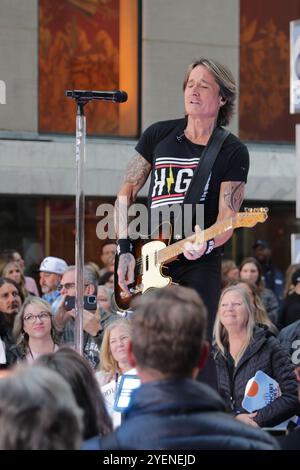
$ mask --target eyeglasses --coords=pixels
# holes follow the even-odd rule
[[[67,283],[63,284],[59,284],[57,287],[57,290],[60,291],[64,288],[64,289],[68,290],[75,287],[75,283]]]
[[[59,284],[57,287],[57,290],[60,291],[64,288],[64,289],[68,290],[75,287],[75,283],[67,283],[63,284]],[[84,287],[86,287],[90,284],[84,284]]]
[[[46,321],[50,318],[50,314],[46,312],[43,312],[37,315],[29,314],[23,317],[24,322],[31,324],[35,323],[38,318],[40,320],[38,321],[44,322]]]

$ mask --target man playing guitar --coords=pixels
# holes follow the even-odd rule
[[[144,131],[136,147],[137,153],[129,163],[122,186],[117,196],[115,217],[118,240],[118,252],[119,258],[117,274],[119,286],[125,294],[130,295],[128,285],[134,281],[135,259],[132,253],[132,243],[127,237],[127,210],[134,201],[151,173],[151,181],[149,193],[149,212],[166,204],[183,204],[185,195],[209,139],[216,128],[228,124],[233,113],[236,91],[236,84],[230,71],[223,65],[209,59],[201,58],[188,67],[183,84],[185,111],[185,118],[155,123]],[[243,200],[249,165],[249,155],[246,146],[233,134],[229,133],[221,148],[215,161],[200,199],[194,202],[204,205],[204,225],[205,229],[234,216],[238,212]],[[182,255],[167,266],[167,274],[176,282],[185,286],[194,288],[201,296],[208,310],[208,335],[211,339],[212,330],[220,292],[221,281],[221,246],[229,240],[234,230],[230,229],[203,243],[199,242],[201,235],[200,226],[195,226],[196,238],[185,243]]]

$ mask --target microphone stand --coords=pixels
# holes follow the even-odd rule
[[[77,107],[76,116],[76,146],[75,150],[76,164],[76,210],[75,217],[75,326],[74,343],[75,349],[79,354],[83,355],[83,317],[84,295],[84,237],[85,215],[84,177],[84,164],[86,160],[85,146],[86,142],[86,118],[84,114],[84,106],[90,101],[94,99],[99,100],[104,100],[118,102],[125,102],[127,99],[127,93],[122,91],[104,92],[94,92],[82,90],[75,90],[71,91],[65,90],[65,96],[75,99]]]
[[[84,107],[90,100],[76,99],[77,108],[76,117],[76,147],[75,151],[76,161],[76,196],[75,219],[75,324],[74,331],[75,349],[79,354],[83,355],[83,316],[84,294],[84,238],[85,216],[84,176],[84,164],[86,160],[85,144],[86,142],[86,118],[84,114]]]

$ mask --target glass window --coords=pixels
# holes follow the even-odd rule
[[[290,86],[289,59],[289,21],[300,18],[300,6],[298,0],[290,0],[284,3],[284,8],[281,2],[275,2],[271,0],[240,0],[240,83],[239,116],[240,137],[245,140],[254,141],[295,142],[295,125],[300,119],[289,114],[289,90]]]
[[[138,96],[139,92],[138,73],[139,0],[95,0],[91,1],[81,0],[39,0],[39,131],[46,133],[75,133],[75,105],[73,100],[64,96],[65,90],[108,90],[122,89],[128,93],[128,102],[120,104],[100,101],[90,103],[84,108],[87,119],[87,134],[92,135],[123,136],[136,137],[138,133]]]
[[[28,197],[2,196],[0,200],[0,250],[15,248],[23,255],[26,267],[26,274],[38,278],[37,270],[43,257],[51,255],[63,258],[69,264],[74,264],[75,260],[75,197]],[[97,225],[103,217],[107,221],[107,215],[101,216],[96,215],[99,204],[110,204],[112,212],[115,198],[108,198],[85,197],[85,262],[94,262],[101,266],[100,254],[101,246],[105,239],[100,239],[97,234]],[[139,199],[138,202],[145,203],[145,199]],[[111,221],[113,226],[113,215]]]

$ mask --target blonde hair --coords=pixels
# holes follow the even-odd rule
[[[231,286],[224,289],[221,293],[218,309],[213,331],[213,337],[214,343],[218,349],[219,349],[223,356],[225,356],[225,345],[227,345],[229,341],[228,333],[226,329],[220,320],[220,309],[223,297],[229,292],[234,292],[240,295],[242,299],[244,307],[247,311],[248,315],[248,320],[246,328],[246,339],[244,344],[234,359],[235,364],[236,366],[243,355],[253,337],[253,332],[255,325],[255,309],[252,301],[249,294],[246,290],[241,287],[237,286]]]
[[[110,334],[113,329],[117,327],[123,327],[128,333],[131,338],[131,325],[130,321],[126,318],[120,318],[113,321],[106,326],[104,333],[100,351],[100,371],[107,372],[114,374],[118,371],[118,365],[117,361],[113,357],[111,352],[110,343]]]

